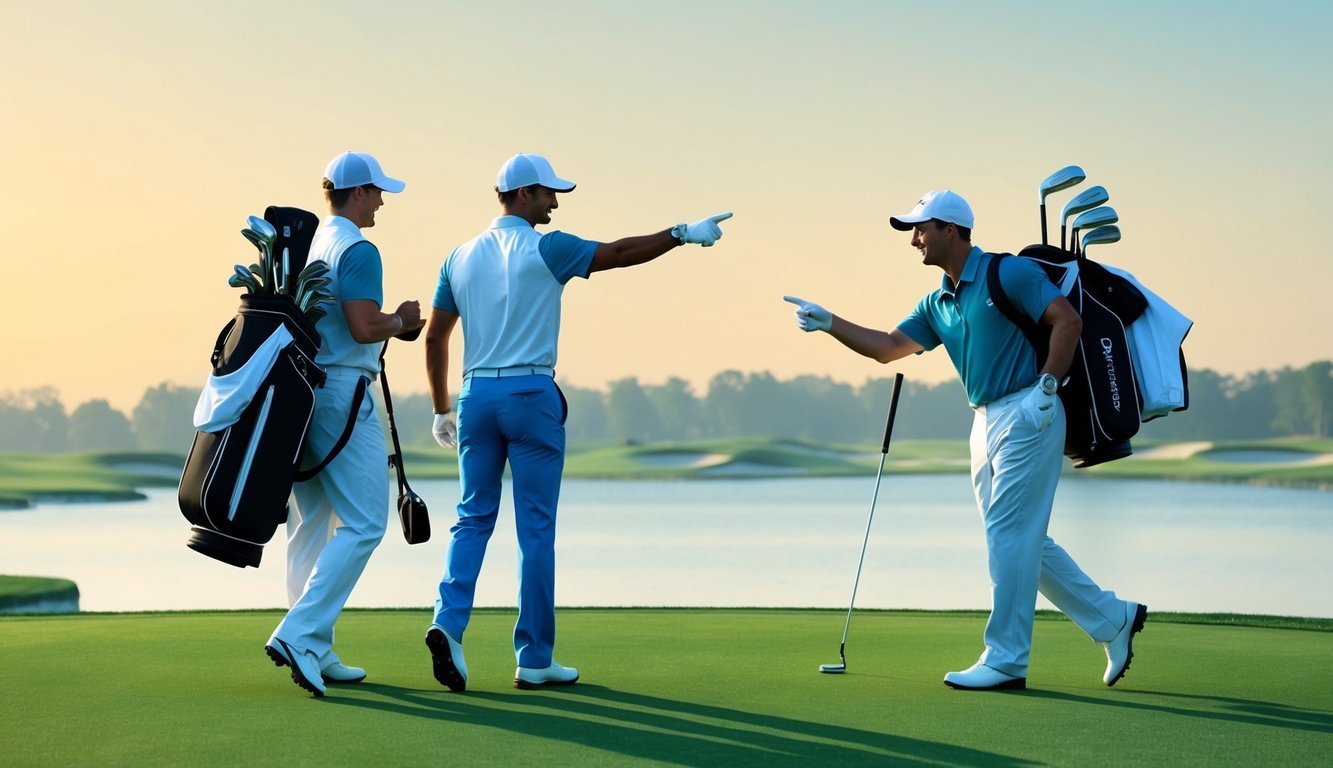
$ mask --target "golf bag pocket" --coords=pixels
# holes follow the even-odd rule
[[[323,385],[325,374],[313,361],[319,337],[288,298],[246,296],[238,316],[222,330],[213,353],[214,372],[195,412],[197,431],[179,484],[178,501],[183,515],[193,525],[187,547],[237,567],[258,566],[264,546],[287,517],[287,503],[301,461],[314,410],[315,389]]]

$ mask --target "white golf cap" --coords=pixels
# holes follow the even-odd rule
[[[964,198],[949,189],[928,191],[908,214],[891,217],[890,222],[893,228],[900,231],[909,231],[917,224],[933,219],[955,224],[960,227],[971,229],[974,223],[973,212]]]
[[[500,167],[497,179],[497,191],[506,192],[536,184],[560,192],[570,192],[576,187],[575,183],[561,178],[555,174],[549,161],[541,155],[520,153],[510,158]]]
[[[348,151],[334,158],[327,166],[323,175],[332,183],[335,190],[348,189],[368,184],[372,184],[383,191],[395,193],[401,192],[405,187],[405,182],[386,176],[375,158],[368,154]]]

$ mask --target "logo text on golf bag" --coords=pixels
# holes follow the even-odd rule
[[[1121,409],[1121,399],[1118,387],[1115,364],[1113,358],[1113,343],[1110,338],[1102,337],[1100,340],[1103,352],[1103,357],[1106,367],[1107,377],[1110,387],[1112,401],[1112,405],[1118,413]]]

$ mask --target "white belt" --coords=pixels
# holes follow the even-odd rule
[[[502,378],[531,375],[554,376],[554,369],[547,366],[525,365],[523,366],[513,366],[501,368],[475,368],[465,373],[464,379],[471,377],[494,378]]]

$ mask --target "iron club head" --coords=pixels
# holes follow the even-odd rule
[[[1066,227],[1069,217],[1102,205],[1109,200],[1109,195],[1104,187],[1098,185],[1083,191],[1071,198],[1062,209],[1061,216],[1061,248],[1065,247],[1065,236],[1067,231]]]
[[[1047,244],[1046,197],[1053,192],[1063,190],[1082,182],[1086,178],[1086,174],[1079,166],[1069,165],[1056,171],[1047,177],[1039,186],[1038,192],[1039,198],[1039,209],[1042,243]]]
[[[1114,225],[1108,225],[1093,229],[1084,235],[1082,241],[1082,246],[1084,253],[1090,245],[1097,244],[1105,244],[1118,242],[1121,238],[1121,232],[1118,226]]]
[[[1107,206],[1099,206],[1077,216],[1073,221],[1070,233],[1070,245],[1076,254],[1079,250],[1079,231],[1089,231],[1095,228],[1118,222],[1118,215],[1114,208]]]
[[[1039,204],[1044,203],[1045,199],[1049,194],[1069,188],[1080,183],[1086,179],[1086,174],[1078,165],[1070,165],[1056,171],[1047,177],[1039,186]]]

